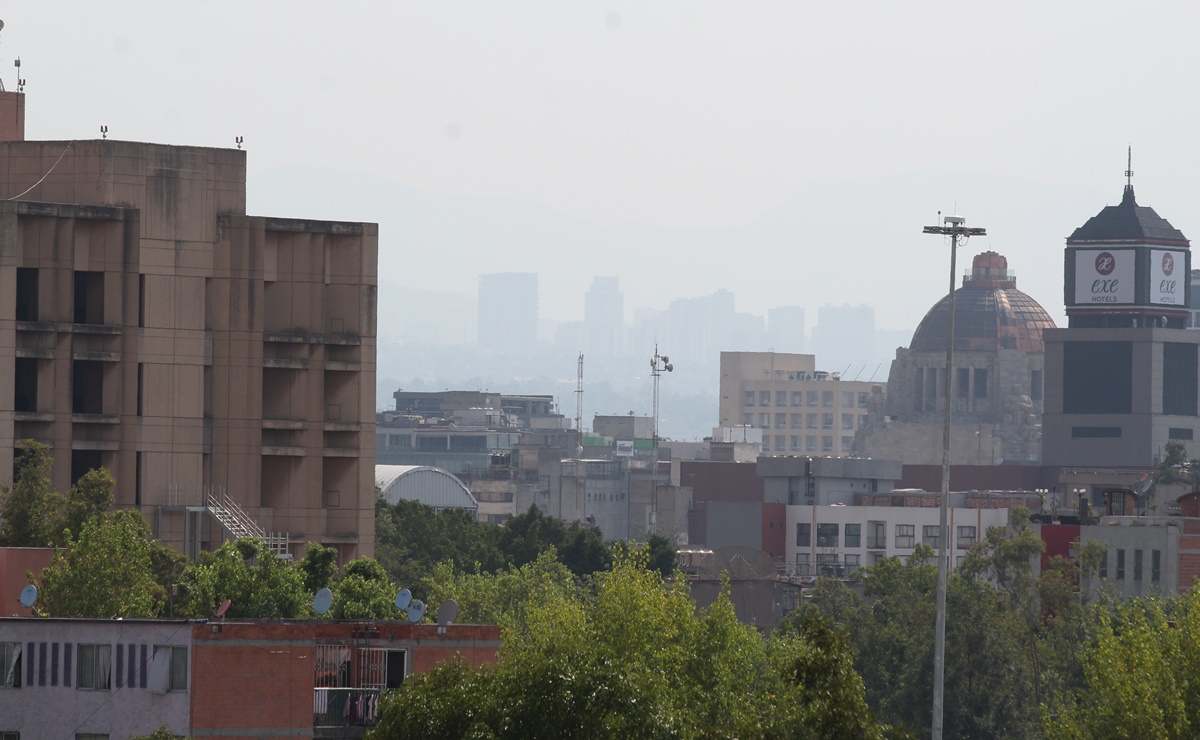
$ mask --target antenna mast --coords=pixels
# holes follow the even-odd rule
[[[583,397],[584,389],[583,385],[584,369],[584,355],[581,351],[578,356],[577,369],[576,407],[575,426],[578,437],[578,445],[582,447],[583,443]]]

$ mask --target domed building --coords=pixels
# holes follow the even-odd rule
[[[1036,300],[1016,288],[1016,279],[1003,255],[989,251],[974,256],[971,273],[954,293],[954,366],[951,374],[952,434],[952,458],[956,464],[975,465],[1039,461],[1044,375],[1043,330],[1056,328],[1052,319]],[[907,464],[937,464],[941,463],[947,326],[950,299],[947,295],[932,307],[916,329],[909,347],[898,349],[890,370],[885,403],[880,388],[868,422],[856,436],[856,454],[875,458],[898,459]]]

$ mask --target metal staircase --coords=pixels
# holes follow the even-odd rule
[[[268,549],[277,557],[286,559],[290,558],[287,533],[267,532],[249,515],[223,490],[218,493],[211,490],[206,490],[204,505],[213,518],[217,520],[233,539],[252,538],[259,539],[266,543]]]

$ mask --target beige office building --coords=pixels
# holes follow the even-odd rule
[[[752,427],[762,430],[762,454],[792,455],[848,456],[852,453],[855,433],[860,425],[865,424],[873,392],[881,395],[883,384],[842,380],[838,374],[816,370],[815,355],[766,352],[722,352],[720,362],[719,427]]]
[[[297,556],[311,540],[338,547],[341,560],[373,554],[377,225],[255,216],[246,215],[246,151],[114,141],[24,141],[23,118],[0,116],[0,441],[0,482],[10,482],[15,445],[26,438],[50,444],[55,460],[53,483],[61,491],[86,470],[103,465],[117,477],[116,506],[140,508],[162,540],[193,553],[230,535],[265,534]],[[1,92],[0,109],[23,111],[24,95]]]

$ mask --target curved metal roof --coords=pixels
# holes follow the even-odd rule
[[[385,500],[392,504],[402,500],[413,500],[439,509],[450,508],[478,509],[478,503],[467,487],[454,475],[445,470],[429,466],[393,465],[375,465],[376,484]]]

